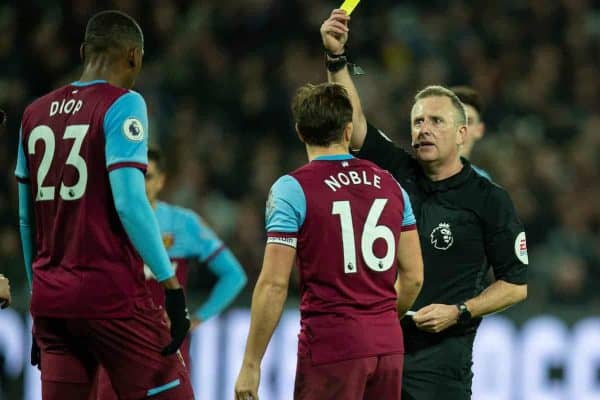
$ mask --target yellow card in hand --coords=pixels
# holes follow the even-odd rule
[[[359,4],[360,0],[345,0],[343,4],[342,4],[340,8],[346,11],[347,15],[350,15],[356,7]]]

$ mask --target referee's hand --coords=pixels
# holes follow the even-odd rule
[[[437,304],[431,304],[416,311],[412,318],[418,328],[424,331],[432,333],[439,333],[456,324],[458,319],[459,313],[458,309],[455,305]]]

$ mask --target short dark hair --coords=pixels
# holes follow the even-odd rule
[[[480,95],[474,88],[467,86],[456,86],[449,89],[453,91],[463,104],[471,106],[481,115],[483,109],[483,105],[482,100]]]
[[[325,146],[341,141],[344,129],[348,123],[352,122],[353,108],[346,89],[339,84],[323,83],[318,85],[308,84],[299,88],[292,102],[292,113],[298,131],[305,142],[310,145]]]
[[[467,123],[466,111],[463,104],[454,92],[445,87],[437,85],[431,85],[433,86],[428,86],[417,93],[414,98],[415,102],[422,99],[430,97],[448,97],[456,111],[456,115],[458,116],[456,123],[457,122],[462,125],[466,125]]]
[[[91,17],[87,25],[83,44],[87,53],[101,53],[106,52],[112,49],[118,49],[125,48],[129,46],[138,46],[143,47],[143,33],[138,23],[130,16],[120,11],[114,10],[110,10],[100,12]]]
[[[161,151],[158,147],[157,147],[152,146],[148,148],[147,156],[148,154],[148,161],[153,161],[160,172],[165,172],[166,167],[166,163],[165,158]]]

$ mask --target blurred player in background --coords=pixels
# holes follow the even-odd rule
[[[162,242],[158,225],[145,192],[144,173],[146,169],[148,130],[146,105],[141,95],[130,90],[141,69],[143,54],[143,34],[137,22],[127,15],[117,11],[105,11],[95,15],[89,20],[81,50],[84,67],[80,80],[58,89],[35,101],[25,110],[21,127],[16,173],[19,183],[19,212],[22,243],[27,275],[32,286],[31,312],[35,321],[31,363],[40,365],[42,378],[42,395],[44,400],[88,400],[99,364],[105,368],[120,398],[133,400],[146,398],[187,400],[193,397],[188,375],[178,349],[185,337],[190,325],[183,290],[176,277]],[[170,320],[170,333],[162,308],[156,307],[146,287],[143,266],[145,261],[165,289],[167,315]]]
[[[483,103],[479,94],[475,89],[467,86],[455,86],[448,89],[454,92],[463,104],[467,115],[467,134],[461,149],[461,156],[469,160],[475,143],[482,139],[485,132],[485,125],[482,118]],[[489,173],[473,164],[470,165],[477,173],[491,180]]]
[[[192,321],[195,326],[222,312],[239,294],[247,282],[247,278],[243,268],[233,254],[197,214],[190,210],[178,207],[158,200],[159,194],[165,185],[166,173],[164,155],[157,148],[150,148],[148,154],[148,167],[146,175],[146,191],[159,225],[165,247],[181,284],[185,288],[187,283],[189,263],[196,261],[206,265],[217,278],[217,282],[206,300],[202,305],[192,316]],[[160,305],[164,304],[164,294],[152,271],[146,265],[145,272],[148,286],[156,304]],[[186,339],[184,357],[188,357],[187,350],[188,340]]]
[[[178,279],[184,288],[187,286],[189,264],[197,261],[207,265],[210,271],[216,275],[218,280],[204,304],[193,315],[193,325],[196,326],[222,312],[235,298],[245,286],[247,279],[242,266],[231,252],[197,214],[190,210],[178,207],[158,200],[158,195],[164,186],[166,177],[164,156],[158,149],[152,148],[148,152],[148,165],[145,177],[147,194],[156,216],[164,243]],[[155,304],[164,305],[164,295],[160,285],[149,267],[145,265],[145,276]],[[117,399],[104,370],[101,369],[98,379],[98,391],[97,400],[106,400]],[[181,347],[186,364],[190,369],[189,336]]]
[[[322,42],[327,53],[328,80],[347,87],[354,110],[352,148],[360,149],[359,156],[371,160],[392,173],[409,193],[417,221],[425,267],[424,285],[409,316],[402,319],[406,351],[402,395],[402,400],[430,400],[437,399],[466,400],[471,398],[473,340],[482,316],[503,310],[527,297],[527,249],[524,228],[506,191],[475,172],[468,161],[459,155],[467,133],[467,116],[463,105],[453,92],[441,86],[430,86],[416,94],[411,112],[411,134],[414,156],[397,146],[385,135],[366,120],[358,93],[349,73],[344,52],[349,30],[349,18],[343,10],[334,10],[321,27]],[[496,281],[485,288],[483,279],[491,264]]]
[[[9,306],[11,302],[10,283],[9,281],[4,275],[0,274],[0,306],[1,308],[5,308]]]
[[[301,324],[294,398],[298,400],[360,400],[365,399],[396,400],[400,397],[403,360],[402,332],[398,319],[411,306],[422,285],[422,262],[419,241],[410,202],[406,193],[389,173],[369,162],[355,158],[348,153],[352,129],[352,106],[345,89],[336,83],[302,87],[294,98],[292,106],[297,134],[306,147],[309,163],[297,170],[277,180],[270,191],[266,212],[267,241],[262,269],[253,294],[250,329],[242,366],[235,388],[237,400],[257,399],[261,361],[284,306],[290,275],[294,262],[298,264],[301,287]]]

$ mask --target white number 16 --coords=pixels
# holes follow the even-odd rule
[[[366,265],[370,269],[377,272],[384,272],[390,269],[394,263],[396,245],[393,233],[391,229],[384,225],[376,225],[388,200],[386,199],[375,199],[370,209],[365,222],[361,236],[361,252]],[[332,205],[332,215],[339,215],[341,228],[344,263],[344,273],[356,273],[357,269],[354,226],[352,218],[351,206],[349,201],[335,201]],[[387,246],[386,254],[382,257],[377,257],[373,251],[373,245],[376,240],[381,238],[385,241]]]

